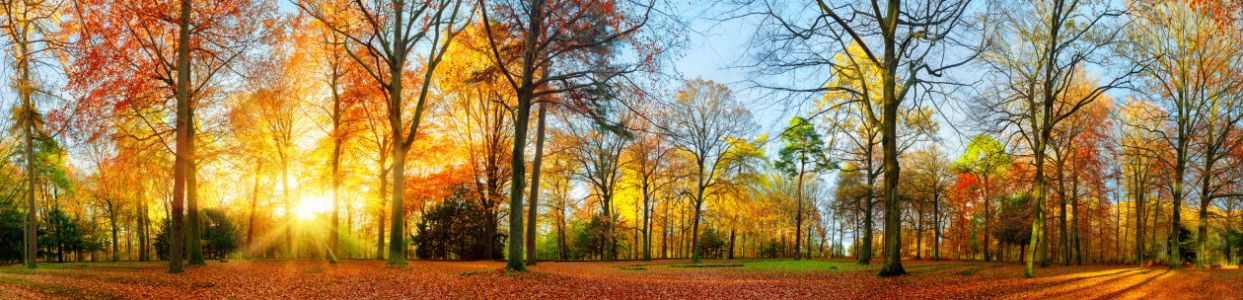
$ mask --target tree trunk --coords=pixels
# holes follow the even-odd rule
[[[383,164],[385,160],[383,156],[378,161],[378,167],[380,171],[379,178],[379,187],[378,191],[379,203],[378,210],[376,215],[377,219],[377,243],[375,260],[384,260],[385,248],[385,220],[386,222],[384,207],[386,204],[388,184],[388,174]]]
[[[339,172],[340,166],[341,146],[343,138],[340,127],[342,116],[342,106],[337,87],[338,75],[334,72],[331,77],[330,88],[333,99],[332,123],[333,146],[331,162],[331,178],[333,203],[328,245],[328,257],[331,263],[336,263],[336,253],[340,251],[339,240],[339,213],[340,199],[339,192],[341,181]]]
[[[536,144],[531,176],[530,199],[530,206],[528,210],[528,223],[526,235],[526,265],[536,265],[536,238],[538,210],[538,202],[541,166],[543,153],[543,145],[545,137],[545,123],[547,108],[547,103],[540,103],[539,113],[537,121]]]
[[[189,21],[191,16],[191,0],[182,0],[180,7],[176,93],[177,100],[176,125],[176,152],[174,166],[174,179],[172,213],[172,232],[170,250],[170,268],[169,273],[182,273],[183,227],[183,200],[185,200],[186,176],[187,162],[192,159],[193,154],[188,144],[191,132],[189,83],[190,77],[189,37],[190,31]]]
[[[250,206],[250,210],[248,213],[248,220],[246,242],[246,248],[243,253],[248,257],[250,257],[251,252],[254,251],[255,215],[255,211],[257,210],[257,202],[259,178],[262,165],[256,158],[254,179],[252,186],[252,194]]]
[[[109,215],[111,230],[112,248],[112,260],[114,263],[119,261],[119,257],[118,248],[119,245],[118,240],[117,217],[116,208],[112,201],[109,201]]]
[[[801,260],[801,242],[803,205],[803,174],[805,170],[805,162],[800,164],[800,168],[797,181],[796,201],[798,206],[796,210],[796,230],[794,252],[794,260]]]
[[[395,138],[392,153],[393,161],[391,167],[392,183],[390,217],[391,218],[389,235],[388,256],[387,265],[406,265],[404,235],[403,227],[404,223],[404,175],[406,154],[408,149],[403,145],[400,138]],[[400,131],[400,124],[394,127],[396,131]],[[398,133],[394,137],[401,137]]]
[[[984,259],[985,263],[991,260],[989,251],[990,241],[990,225],[992,222],[992,216],[990,208],[989,190],[989,186],[988,182],[989,174],[985,173],[982,177],[982,182],[983,186],[982,193],[982,199],[984,207],[985,218],[984,223],[984,236],[983,241]]]
[[[205,265],[202,249],[202,237],[203,229],[198,202],[197,175],[196,138],[196,128],[194,124],[194,109],[192,106],[189,111],[188,138],[187,142],[189,154],[186,164],[187,165],[186,172],[187,226],[186,233],[187,235],[188,265]]]

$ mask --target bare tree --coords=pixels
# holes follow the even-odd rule
[[[707,191],[719,183],[720,170],[728,164],[729,153],[734,150],[736,145],[758,128],[753,124],[750,112],[745,109],[725,86],[710,81],[694,80],[686,83],[670,110],[672,115],[670,140],[678,149],[690,155],[695,164],[691,176],[694,180],[691,198],[693,202],[694,211],[691,248],[693,261],[699,262],[698,235],[702,209]]]
[[[900,109],[909,96],[933,90],[944,83],[920,78],[920,73],[940,78],[946,70],[965,64],[974,54],[962,58],[947,54],[947,48],[960,44],[954,35],[966,23],[963,18],[971,0],[910,1],[892,0],[851,1],[844,4],[834,4],[820,0],[814,4],[787,5],[766,0],[750,0],[740,3],[750,9],[745,15],[761,15],[766,21],[755,41],[761,45],[754,68],[756,76],[787,75],[793,83],[777,84],[757,83],[761,87],[796,94],[814,94],[829,91],[841,91],[856,95],[852,100],[878,104],[880,111],[868,110],[866,115],[872,123],[879,125],[884,184],[882,194],[885,216],[885,239],[884,264],[878,275],[889,276],[906,274],[901,264],[901,221],[898,188],[900,172],[898,158],[899,148],[898,133]],[[835,85],[830,79],[838,77],[838,64],[823,53],[843,53],[853,60],[879,67],[880,82],[861,90]],[[815,86],[807,86],[806,77],[817,75],[824,79],[811,81]],[[849,49],[853,43],[862,55],[851,55]],[[868,90],[880,90],[876,100]]]

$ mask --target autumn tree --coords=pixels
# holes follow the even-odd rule
[[[499,220],[500,206],[505,200],[505,186],[510,183],[511,167],[508,163],[511,158],[510,147],[513,140],[513,117],[510,108],[514,103],[514,96],[503,85],[501,75],[489,60],[492,54],[485,28],[481,22],[469,26],[448,50],[445,63],[441,67],[446,75],[436,78],[443,100],[449,132],[461,138],[457,144],[466,157],[474,176],[473,183],[480,207],[489,223],[486,229],[488,249],[492,249]],[[491,251],[484,254],[484,259],[493,259]]]
[[[981,134],[974,137],[967,147],[966,152],[961,155],[956,163],[959,171],[971,173],[979,178],[981,183],[981,194],[984,212],[984,237],[983,244],[985,261],[990,261],[989,247],[990,225],[992,221],[990,206],[989,179],[1010,165],[1012,159],[1006,154],[1003,146],[990,136]]]
[[[692,260],[699,262],[698,236],[701,213],[709,189],[719,184],[720,171],[726,167],[728,155],[735,147],[740,138],[745,138],[755,130],[750,114],[725,86],[711,81],[693,80],[685,83],[671,109],[673,117],[670,136],[673,143],[677,148],[691,157],[695,166],[691,174],[692,184],[691,196],[694,212],[692,234]]]
[[[343,38],[346,52],[384,92],[391,140],[392,205],[388,265],[405,265],[403,218],[406,157],[418,133],[431,86],[437,67],[455,38],[470,22],[470,13],[462,11],[464,0],[442,0],[410,3],[402,0],[377,0],[342,2],[327,0],[295,0],[294,4]],[[420,68],[422,80],[410,86],[418,89],[411,96],[417,100],[413,104],[413,116],[408,120],[402,116],[407,108],[405,87],[408,82],[403,79],[410,70],[409,60],[411,53],[421,49],[428,51],[421,59],[427,60]]]
[[[1139,12],[1137,22],[1129,36],[1132,41],[1125,50],[1133,61],[1146,67],[1141,77],[1165,109],[1170,132],[1163,128],[1149,128],[1163,132],[1162,139],[1173,151],[1174,159],[1164,162],[1173,170],[1171,224],[1168,245],[1174,249],[1183,243],[1180,231],[1182,205],[1188,193],[1183,186],[1197,146],[1203,147],[1201,188],[1202,222],[1207,222],[1205,210],[1216,194],[1211,173],[1224,154],[1239,145],[1229,137],[1240,117],[1234,95],[1240,89],[1238,70],[1243,69],[1243,54],[1237,45],[1242,37],[1238,34],[1237,24],[1212,14],[1214,6],[1228,4],[1217,1],[1189,2],[1182,1],[1165,2],[1138,1],[1134,4]],[[1180,255],[1170,255],[1170,268],[1181,268]],[[1201,223],[1199,244],[1202,248],[1207,229],[1205,223]],[[1203,255],[1195,264],[1203,268]],[[1204,138],[1196,144],[1198,134]]]
[[[932,204],[933,250],[933,260],[941,260],[941,251],[940,247],[942,238],[943,218],[944,212],[942,205],[951,184],[953,184],[954,176],[949,159],[940,147],[934,144],[913,153],[914,169],[913,179],[926,198],[931,195],[931,199],[924,199]]]
[[[615,79],[635,72],[654,68],[665,45],[657,43],[661,40],[644,34],[656,1],[572,0],[494,1],[489,3],[479,2],[493,52],[493,62],[504,76],[505,81],[516,97],[514,124],[515,130],[511,164],[512,173],[510,199],[510,240],[507,269],[523,271],[523,221],[521,214],[523,205],[523,193],[526,189],[526,148],[531,108],[536,101],[551,101],[550,96],[584,90],[600,90]],[[506,56],[499,50],[509,38],[521,40],[521,55]],[[599,99],[589,96],[575,98],[589,105]],[[634,61],[626,61],[617,54],[632,50],[626,57],[634,57]],[[490,27],[505,26],[506,31],[494,31]]]
[[[1131,97],[1128,97],[1114,117],[1118,126],[1116,137],[1121,162],[1120,171],[1124,172],[1125,181],[1128,186],[1127,192],[1130,196],[1132,204],[1131,212],[1135,217],[1131,224],[1134,232],[1134,262],[1140,265],[1144,265],[1146,237],[1145,227],[1147,210],[1146,205],[1150,200],[1146,197],[1150,194],[1149,187],[1155,182],[1152,178],[1155,172],[1152,165],[1157,164],[1154,150],[1151,146],[1158,142],[1160,132],[1148,129],[1158,127],[1164,117],[1162,113],[1154,103]]]
[[[89,122],[117,110],[140,110],[152,107],[164,107],[168,99],[176,99],[174,124],[175,148],[167,149],[175,154],[172,214],[172,252],[169,272],[178,273],[182,271],[182,241],[188,242],[190,264],[203,264],[198,239],[187,239],[182,235],[198,236],[198,194],[196,181],[195,124],[193,111],[209,101],[200,101],[217,95],[222,78],[237,74],[234,64],[246,60],[248,52],[258,39],[267,34],[274,23],[259,21],[271,18],[273,8],[254,1],[223,1],[194,6],[186,0],[177,6],[166,3],[97,1],[79,1],[74,26],[76,32],[75,63],[68,71],[69,88],[80,101],[70,110],[66,110],[66,122],[87,131],[102,124]],[[171,132],[155,130],[161,136]],[[191,225],[183,229],[184,221],[189,221]],[[190,210],[183,221],[184,209]]]
[[[639,128],[635,129],[636,135],[634,140],[627,148],[624,154],[627,158],[630,177],[639,190],[642,209],[641,223],[642,245],[642,259],[646,261],[651,259],[653,220],[659,192],[670,188],[676,178],[667,175],[667,170],[673,165],[669,160],[673,159],[676,153],[668,138],[659,133],[659,129],[665,127],[664,115],[655,112],[646,114],[651,117],[652,122],[640,122]],[[656,105],[648,106],[651,111],[656,111]]]
[[[1113,66],[1112,61],[1103,59],[1121,38],[1122,29],[1109,23],[1122,15],[1121,11],[1106,3],[1101,4],[1082,0],[1058,0],[1035,3],[1017,10],[997,8],[985,29],[991,36],[981,60],[988,71],[997,74],[998,82],[987,87],[977,109],[982,124],[1001,124],[995,130],[1012,134],[1031,154],[1035,170],[1032,187],[1033,207],[1032,237],[1024,277],[1033,277],[1036,266],[1047,266],[1048,242],[1045,238],[1046,202],[1047,178],[1045,174],[1048,144],[1058,126],[1081,109],[1112,89],[1126,86],[1131,76],[1139,70],[1132,68],[1106,68],[1120,71],[1102,83],[1084,79],[1089,75],[1083,69],[1095,66]],[[1076,85],[1090,85],[1072,95],[1069,88]]]

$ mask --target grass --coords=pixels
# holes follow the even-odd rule
[[[816,260],[756,260],[743,262],[743,268],[750,270],[771,270],[794,271],[821,271],[826,270],[849,271],[858,271],[875,269],[878,266],[872,265],[861,265],[857,263],[851,262]]]

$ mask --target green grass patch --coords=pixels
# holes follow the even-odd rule
[[[827,261],[819,260],[759,260],[745,263],[744,269],[755,270],[766,270],[821,271],[831,270],[840,271],[855,271],[876,269],[876,266],[862,265],[852,262]]]
[[[320,273],[327,270],[327,268],[319,267],[314,267],[316,268],[312,268],[301,270],[300,273],[308,274],[319,273]]]
[[[21,278],[0,278],[0,282],[19,286],[30,289],[39,291],[47,294],[69,298],[80,299],[124,299],[124,298],[108,293],[98,291],[67,287],[51,284],[45,284],[32,282]]]
[[[689,264],[673,264],[669,267],[682,268],[725,268],[740,267],[744,267],[744,264],[730,263],[693,263]]]

